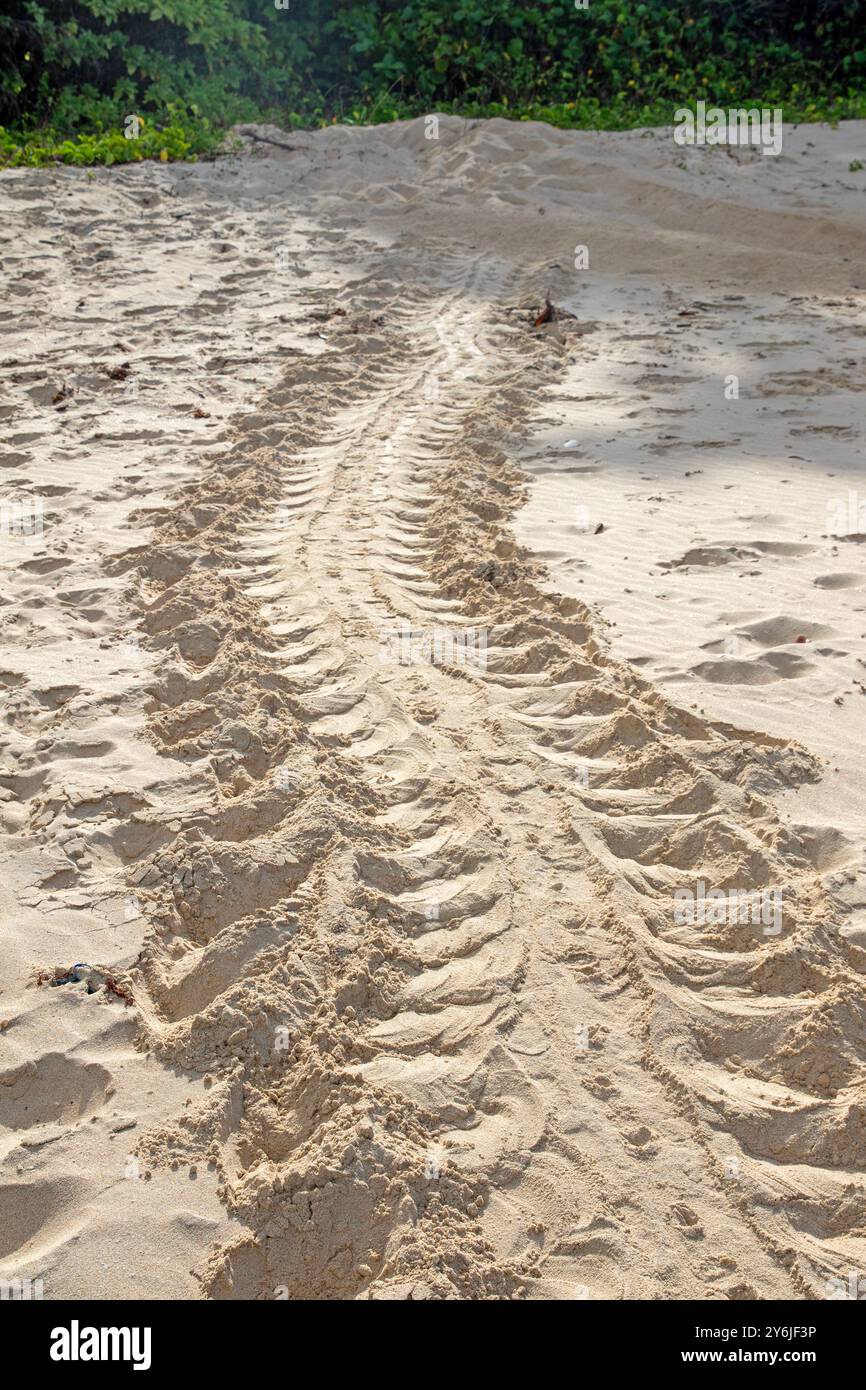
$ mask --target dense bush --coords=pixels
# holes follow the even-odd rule
[[[728,102],[862,93],[866,71],[866,0],[591,0],[583,10],[572,0],[314,0],[288,0],[290,9],[277,9],[274,0],[5,0],[0,25],[0,122],[10,126],[45,123],[65,132],[113,127],[130,111],[232,120],[267,111],[304,120],[358,113],[364,117],[453,105],[521,110],[557,104],[640,109],[708,97]]]

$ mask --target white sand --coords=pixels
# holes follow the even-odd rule
[[[442,118],[437,141],[423,123],[246,140],[241,157],[197,166],[7,172],[0,178],[4,267],[0,508],[39,498],[41,536],[0,535],[0,1277],[42,1277],[46,1298],[822,1298],[864,1265],[866,895],[862,875],[866,484],[862,484],[865,123],[787,130],[779,159],[718,149],[679,150],[668,130],[618,135]],[[699,881],[783,894],[779,934],[759,925],[682,925],[672,893]],[[422,639],[484,630],[487,664],[384,660],[383,627],[404,622]],[[525,308],[549,288],[578,317],[535,331]],[[828,506],[859,490],[865,518],[830,535]],[[81,980],[52,987],[45,977],[84,961]],[[725,399],[725,377],[739,376],[739,399]]]

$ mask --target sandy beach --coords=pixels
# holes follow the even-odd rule
[[[670,129],[600,133],[448,117],[294,133],[240,126],[235,153],[211,162],[0,173],[0,384],[0,1279],[41,1280],[45,1299],[754,1300],[838,1298],[866,1263],[866,481],[866,182],[866,122],[785,127],[783,149],[677,146]]]

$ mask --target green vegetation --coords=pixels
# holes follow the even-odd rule
[[[585,10],[570,0],[290,0],[288,9],[277,8],[275,0],[6,0],[0,28],[0,161],[33,164],[54,160],[107,163],[147,158],[189,158],[215,148],[229,123],[265,117],[285,126],[384,121],[432,110],[546,120],[561,126],[619,128],[670,121],[673,110],[702,98],[724,106],[781,105],[787,120],[866,117],[866,0],[589,0]],[[145,120],[137,139],[126,139],[123,127],[132,113]]]
[[[73,138],[64,138],[52,129],[15,134],[0,127],[0,165],[15,166],[38,166],[54,162],[81,165],[108,165],[146,159],[173,160],[194,159],[198,154],[210,151],[223,140],[223,132],[215,130],[208,122],[190,122],[182,119],[176,123],[158,129],[144,122],[136,139],[127,139],[121,129],[89,133],[80,133]]]

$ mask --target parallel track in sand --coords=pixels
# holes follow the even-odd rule
[[[535,333],[524,317],[505,311],[539,288],[482,256],[427,249],[389,253],[385,272],[361,273],[336,295],[310,290],[307,303],[327,328],[327,347],[312,360],[300,355],[252,413],[234,419],[230,443],[157,515],[152,544],[123,561],[157,670],[148,717],[158,747],[196,770],[189,809],[166,814],[159,851],[132,873],[152,928],[131,977],[147,1046],[168,1066],[210,1076],[206,1102],[140,1139],[147,1163],[209,1160],[220,1169],[224,1202],[250,1232],[211,1252],[199,1273],[207,1298],[824,1297],[826,1280],[856,1267],[866,1214],[856,1171],[864,1150],[862,953],[837,933],[838,916],[809,848],[773,811],[772,792],[818,774],[807,753],[679,711],[607,652],[580,603],[553,594],[540,564],[515,546],[510,523],[525,494],[514,454],[550,384],[580,355],[580,339]],[[702,879],[716,887],[782,889],[783,931],[768,937],[751,925],[677,927],[672,892]],[[382,633],[403,623],[417,655],[437,635],[483,630],[487,662],[445,660],[411,660]]]

